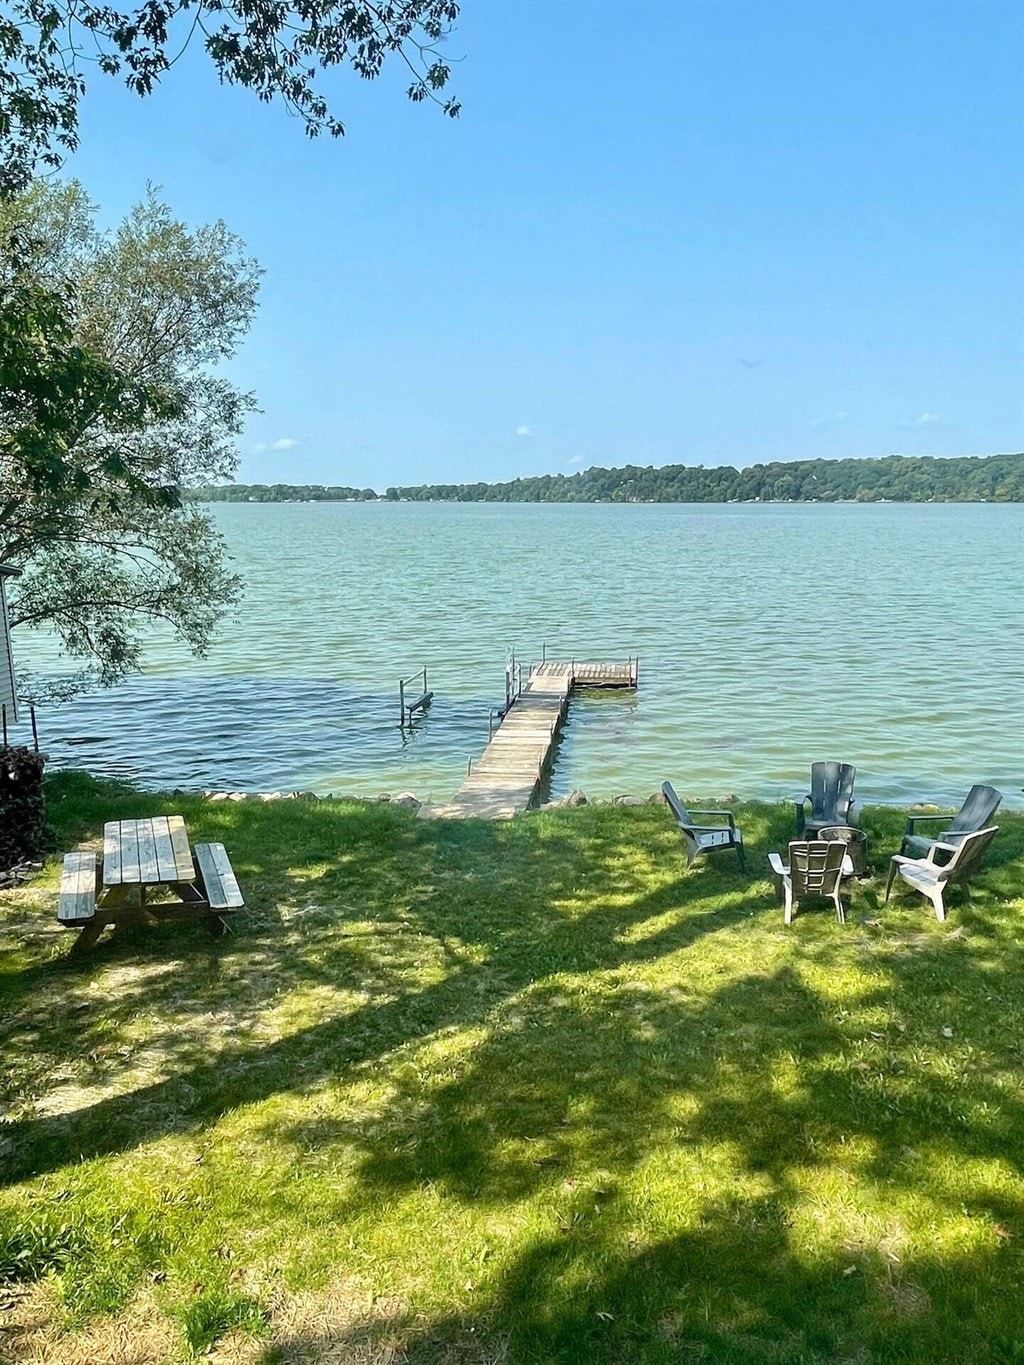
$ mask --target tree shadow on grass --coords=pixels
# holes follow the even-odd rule
[[[1023,1342],[1016,1306],[1016,1269],[1000,1251],[960,1249],[893,1259],[874,1247],[803,1248],[794,1236],[790,1200],[784,1192],[749,1198],[732,1196],[707,1203],[691,1226],[641,1246],[632,1245],[607,1211],[605,1228],[588,1228],[585,1257],[578,1237],[556,1234],[539,1239],[503,1266],[501,1275],[477,1286],[464,1310],[425,1322],[365,1321],[350,1328],[314,1330],[277,1339],[264,1357],[268,1365],[293,1365],[347,1359],[346,1349],[378,1339],[392,1348],[371,1359],[390,1360],[394,1349],[408,1365],[666,1365],[698,1359],[722,1365],[798,1365],[869,1365],[873,1362],[999,1362],[1018,1359]],[[979,1319],[973,1286],[991,1282],[1000,1292],[991,1317]]]
[[[480,1023],[496,1003],[554,972],[586,970],[656,957],[748,913],[741,888],[726,912],[676,914],[672,929],[632,947],[617,941],[621,930],[660,911],[680,911],[680,882],[671,874],[649,895],[651,863],[664,855],[682,871],[680,848],[659,811],[610,833],[597,812],[582,820],[549,823],[539,841],[528,828],[494,824],[423,822],[380,806],[297,802],[271,808],[199,806],[186,814],[193,837],[226,841],[251,907],[244,934],[226,944],[205,942],[201,930],[167,926],[116,935],[84,962],[57,958],[9,975],[4,982],[10,1045],[33,1053],[39,1078],[116,1044],[121,1025],[144,1013],[158,1020],[147,1043],[161,1058],[162,1079],[50,1117],[30,1118],[7,1124],[3,1180],[12,1183],[82,1158],[121,1151],[161,1135],[203,1127],[239,1104],[255,1102],[281,1090],[303,1091],[443,1027]],[[329,993],[323,1021],[269,1041],[246,1037],[246,1031],[274,1001],[298,990]],[[219,1047],[208,1021],[219,1012],[227,1016]],[[107,972],[113,984],[101,997],[91,988]],[[111,800],[95,817],[113,818],[118,804]],[[299,912],[291,922],[282,920],[282,908]],[[155,810],[182,806],[153,799]]]
[[[1024,1230],[1021,1183],[996,1180],[991,1163],[1007,1163],[1019,1172],[1024,1107],[993,1086],[974,1083],[971,1118],[956,1112],[961,1089],[954,1079],[912,1075],[898,1093],[878,1086],[879,1074],[839,1068],[845,1036],[790,971],[768,979],[752,976],[723,989],[703,1010],[674,1006],[654,996],[642,1000],[647,1028],[620,1012],[613,1022],[619,1038],[588,1054],[593,1018],[547,996],[535,999],[533,1027],[548,1037],[547,1057],[518,1029],[482,1044],[466,1074],[432,1094],[399,1093],[372,1133],[279,1127],[307,1155],[317,1143],[358,1143],[364,1152],[351,1197],[323,1205],[322,1216],[339,1227],[385,1217],[402,1197],[427,1188],[485,1212],[537,1199],[544,1226],[528,1248],[496,1256],[464,1296],[465,1309],[439,1322],[408,1328],[402,1340],[410,1362],[446,1361],[473,1339],[483,1343],[481,1358],[535,1361],[651,1362],[701,1358],[717,1361],[1003,1361],[1024,1349],[1017,1295],[1022,1257],[1010,1240]],[[799,1014],[799,1082],[791,1089],[781,1086],[777,1064],[791,1050],[794,1013]],[[765,1026],[760,1047],[738,1054],[725,1040],[755,1018]],[[696,1045],[659,1065],[659,1040],[688,1030]],[[647,1190],[654,1183],[666,1202],[656,1222],[677,1227],[652,1239]],[[296,1358],[317,1359],[317,1341],[310,1338]]]
[[[394,1202],[422,1189],[484,1212],[532,1199],[540,1208],[537,1234],[490,1262],[465,1313],[407,1334],[411,1359],[434,1360],[478,1326],[518,1360],[740,1359],[997,1359],[1008,1342],[1016,1245],[991,1230],[1021,1225],[1020,1185],[992,1171],[1020,1172],[1024,1109],[1005,1081],[1019,1061],[1021,930],[1005,907],[1020,871],[1021,831],[1015,827],[953,924],[942,929],[914,901],[882,909],[878,884],[857,888],[857,905],[879,928],[807,913],[786,931],[760,877],[740,876],[727,858],[688,872],[665,812],[565,812],[504,824],[419,822],[384,807],[293,803],[266,809],[196,806],[185,812],[193,835],[226,841],[254,909],[243,934],[225,946],[172,927],[105,947],[89,965],[48,962],[13,976],[12,1036],[57,1066],[70,1038],[37,1018],[75,996],[74,1047],[117,1036],[110,1023],[149,1009],[164,1058],[161,1078],[63,1112],[8,1124],[3,1179],[13,1183],[85,1158],[122,1152],[171,1132],[201,1132],[238,1106],[366,1075],[385,1058],[424,1046],[447,1030],[475,1030],[474,1042],[440,1078],[391,1069],[385,1102],[365,1118],[253,1116],[253,1135],[292,1150],[298,1170],[316,1153],[341,1154],[355,1173],[317,1207],[326,1226],[386,1218]],[[843,1205],[827,1179],[871,1189],[870,1202],[923,1200],[941,1221],[964,1216],[964,1246],[882,1247],[883,1212],[852,1237],[844,1215],[817,1236],[804,1227],[816,1200]],[[298,992],[322,1013],[268,1040],[243,1034],[281,999]],[[791,833],[786,813],[756,806],[744,817],[753,866]],[[677,1180],[681,1206],[654,1235],[643,1209],[647,1164],[663,1188]],[[213,1007],[235,1015],[213,1056],[205,1024]],[[873,814],[872,839],[896,841],[898,816]],[[831,989],[855,959],[866,976],[854,991]],[[90,1004],[88,978],[107,972],[115,987]]]
[[[338,1143],[363,1153],[349,1193],[322,1211],[339,1225],[385,1217],[396,1201],[425,1188],[483,1211],[545,1200],[556,1231],[512,1265],[500,1259],[486,1286],[474,1286],[473,1309],[409,1339],[410,1360],[437,1361],[472,1329],[509,1342],[509,1360],[676,1360],[695,1355],[716,1360],[1005,1360],[1024,1350],[1015,1286],[1023,1267],[1017,1239],[1024,1231],[1024,1100],[1011,1081],[1019,1063],[1022,950],[1018,929],[981,890],[969,906],[969,938],[952,937],[928,921],[864,939],[871,978],[847,1008],[814,983],[817,974],[848,970],[843,937],[815,935],[794,964],[745,974],[699,998],[679,989],[646,990],[622,980],[629,961],[605,962],[607,979],[536,984],[489,1018],[489,1032],[455,1076],[427,1093],[418,1079],[396,1082],[387,1110],[368,1123],[270,1124],[266,1136],[291,1141],[302,1154]],[[638,1254],[631,1239],[643,1219],[645,1162],[677,1170],[685,1230]],[[721,1188],[723,1152],[736,1193],[707,1199],[693,1190]],[[943,1054],[961,1046],[945,1040],[946,1018],[970,1050],[951,1065]],[[566,1179],[582,1169],[599,1174],[600,1187]],[[701,954],[715,948],[706,938],[690,943]],[[818,1228],[814,1209],[835,1204]],[[1018,1010],[1007,1028],[1006,1003]]]

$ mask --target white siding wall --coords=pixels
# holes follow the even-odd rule
[[[4,579],[0,576],[0,705],[6,706],[8,722],[17,721],[17,711],[12,654],[6,602],[4,592]]]

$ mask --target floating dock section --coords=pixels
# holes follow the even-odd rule
[[[572,691],[584,688],[636,688],[638,684],[638,660],[631,658],[626,663],[544,662],[532,666],[526,683],[505,713],[480,759],[471,765],[465,781],[449,803],[422,807],[423,817],[505,819],[528,809],[537,797],[565,718]]]

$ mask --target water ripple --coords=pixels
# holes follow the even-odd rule
[[[43,740],[55,763],[121,775],[151,786],[334,790],[365,794],[408,787],[423,795],[447,796],[486,741],[487,710],[501,701],[506,650],[536,658],[546,640],[550,657],[641,657],[639,694],[587,694],[576,699],[551,786],[556,795],[578,785],[596,795],[652,791],[668,776],[687,792],[782,797],[803,789],[810,760],[834,756],[858,763],[858,790],[865,801],[958,800],[971,781],[992,781],[1018,806],[1024,770],[1024,558],[1021,507],[1009,505],[571,506],[309,504],[220,506],[215,510],[247,584],[246,598],[205,661],[193,660],[166,638],[155,638],[147,673],[116,689],[87,696],[41,716]],[[397,679],[426,662],[437,697],[429,715],[404,734],[397,725]],[[56,658],[45,636],[15,641],[22,662],[45,670]]]

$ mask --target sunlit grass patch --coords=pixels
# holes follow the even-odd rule
[[[12,915],[0,928],[5,1123],[0,1128],[0,1271],[46,1318],[12,1340],[87,1361],[111,1333],[136,1331],[155,1360],[220,1349],[239,1360],[470,1361],[1004,1361],[1024,1352],[1017,1302],[1024,1223],[1024,919],[1024,819],[1010,814],[970,897],[954,897],[946,926],[909,894],[883,907],[878,880],[857,885],[847,926],[812,908],[785,929],[766,876],[765,854],[791,836],[791,812],[757,803],[736,809],[749,849],[746,875],[731,854],[688,869],[671,822],[660,807],[593,807],[528,815],[506,824],[422,822],[403,810],[362,802],[213,803],[147,796],[70,774],[55,780],[53,812],[65,848],[116,816],[179,809],[194,835],[226,842],[249,905],[226,940],[178,924],[116,936],[77,962],[53,920],[55,871],[3,899]],[[865,812],[875,867],[899,844],[899,813]]]

